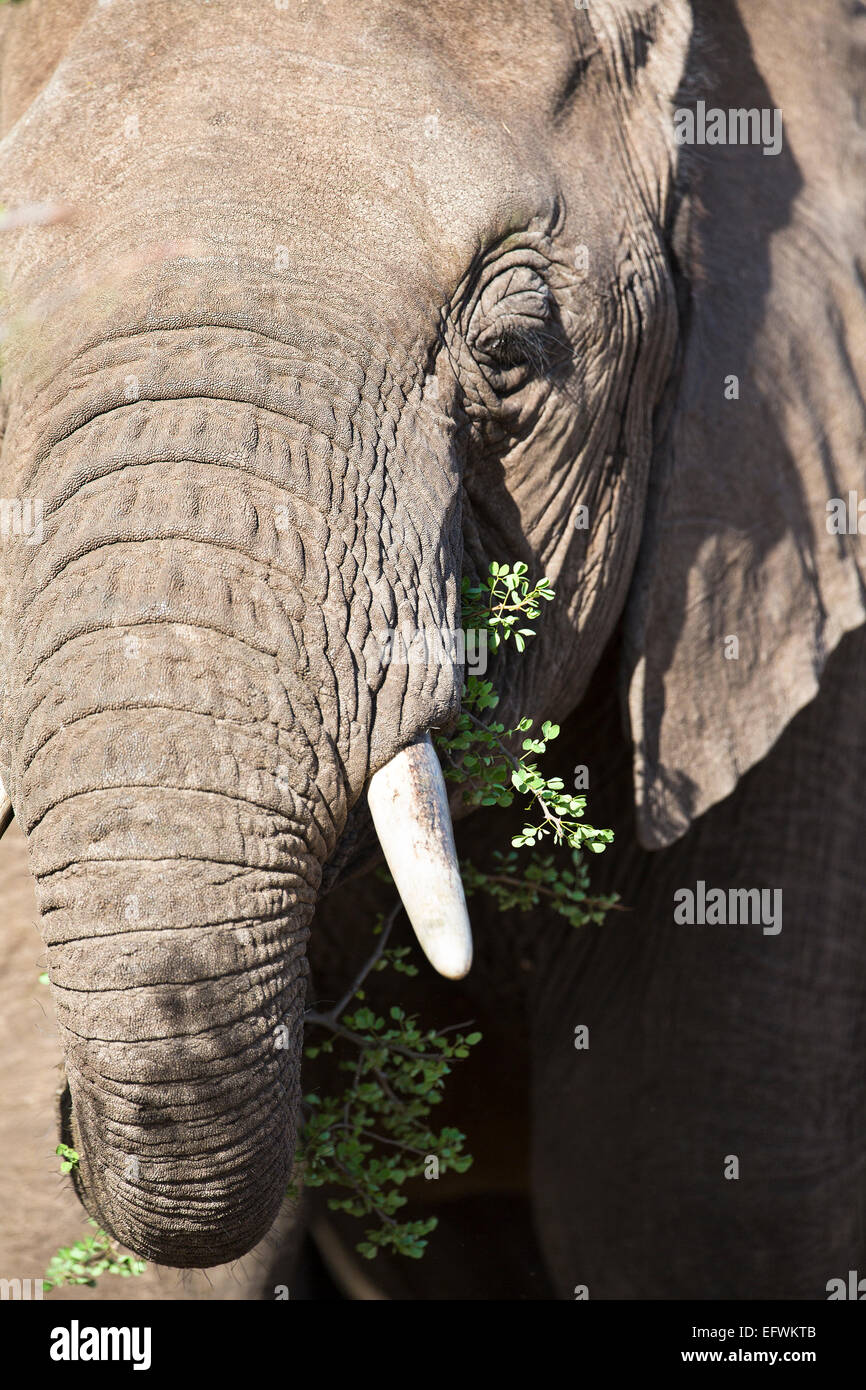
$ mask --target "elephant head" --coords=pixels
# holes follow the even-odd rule
[[[322,882],[364,837],[369,783],[402,793],[448,878],[454,849],[425,735],[457,717],[462,673],[456,662],[398,665],[382,660],[388,632],[459,627],[460,575],[483,573],[491,559],[523,560],[558,591],[529,659],[501,664],[502,713],[560,718],[575,707],[621,616],[625,621],[624,686],[634,740],[639,829],[646,845],[663,846],[727,791],[812,693],[825,655],[865,615],[854,553],[819,522],[828,486],[841,492],[862,462],[862,401],[856,386],[854,223],[809,238],[820,199],[852,172],[825,164],[806,119],[773,160],[754,149],[693,151],[677,145],[672,111],[708,53],[719,63],[725,104],[783,107],[809,78],[808,45],[776,53],[780,4],[540,0],[451,0],[430,10],[393,0],[285,8],[269,3],[72,2],[50,24],[45,0],[3,14],[1,195],[6,206],[54,204],[56,219],[7,231],[2,496],[38,505],[41,534],[6,538],[3,571],[2,775],[28,839],[69,1083],[63,1133],[82,1155],[76,1178],[84,1204],[107,1229],[141,1255],[178,1266],[222,1263],[248,1250],[271,1224],[289,1177],[298,1098],[308,930]],[[433,955],[458,974],[468,962],[458,884],[441,914],[408,903]],[[810,17],[844,68],[851,38]],[[396,858],[386,796],[376,824]],[[841,83],[833,107],[840,123],[854,121]],[[723,638],[739,633],[741,661],[723,660]],[[725,400],[726,377],[740,376],[740,399]],[[805,336],[817,317],[825,327],[818,349]]]

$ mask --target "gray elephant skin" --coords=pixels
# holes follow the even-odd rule
[[[366,794],[371,777],[459,714],[463,672],[454,662],[383,663],[382,633],[460,627],[460,577],[520,560],[557,590],[525,655],[496,657],[501,717],[559,721],[558,764],[589,768],[589,815],[617,838],[593,864],[595,889],[619,892],[625,910],[579,932],[551,912],[499,914],[471,900],[476,960],[465,980],[444,981],[424,962],[405,999],[436,1024],[472,1017],[485,1036],[447,1103],[477,1162],[414,1194],[441,1221],[425,1261],[377,1262],[379,1286],[394,1298],[826,1298],[827,1281],[866,1266],[866,925],[864,921],[866,609],[859,497],[866,497],[864,18],[844,0],[598,0],[351,1],[28,0],[0,12],[0,184],[4,321],[0,495],[33,525],[3,535],[0,774],[27,839],[66,1071],[61,1134],[83,1156],[75,1179],[85,1208],[130,1250],[168,1266],[212,1266],[241,1257],[272,1227],[290,1174],[300,1099],[304,1008],[339,996],[370,949],[369,923],[382,900]],[[683,137],[677,112],[714,108],[781,118],[779,140]],[[457,814],[457,851],[483,865],[509,835],[508,813]],[[745,921],[699,909],[712,892],[768,910]],[[835,498],[853,521],[829,525]],[[360,1233],[332,1224],[347,1249]]]

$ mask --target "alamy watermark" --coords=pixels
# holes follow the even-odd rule
[[[54,1361],[76,1362],[81,1361],[123,1361],[132,1363],[133,1370],[148,1370],[151,1365],[151,1328],[135,1326],[105,1327],[81,1326],[77,1319],[72,1319],[69,1326],[56,1326],[51,1333],[50,1358]]]
[[[825,1286],[829,1301],[866,1301],[866,1278],[860,1278],[857,1270],[848,1270],[847,1279],[839,1277],[830,1279]]]
[[[444,627],[416,627],[406,623],[401,629],[388,629],[380,638],[382,646],[382,665],[414,666],[451,665],[465,666],[467,674],[482,675],[487,671],[488,657],[488,635],[485,629],[468,629]]]
[[[866,535],[866,498],[861,499],[856,491],[852,490],[848,494],[847,500],[840,498],[830,498],[826,504],[826,530],[830,534]]]
[[[0,498],[0,541],[6,542],[10,539],[21,539],[25,545],[41,544],[43,537],[44,502],[42,498]]]
[[[685,925],[749,925],[762,926],[764,935],[778,935],[782,929],[782,889],[732,888],[728,890],[708,888],[704,880],[698,880],[695,889],[681,888],[674,891],[674,922]]]
[[[698,100],[695,110],[679,107],[674,114],[674,138],[677,145],[762,145],[764,155],[777,156],[783,148],[782,110],[778,108],[708,108],[706,101]]]
[[[44,1296],[42,1279],[23,1279],[17,1278],[11,1279],[1,1278],[0,1283],[0,1300],[21,1301],[42,1300]]]

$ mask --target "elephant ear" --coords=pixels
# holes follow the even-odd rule
[[[634,747],[638,833],[642,844],[655,849],[678,839],[696,817],[730,793],[744,773],[767,753],[794,715],[815,696],[825,662],[844,634],[866,620],[863,577],[866,537],[831,530],[830,499],[866,509],[866,285],[862,258],[866,209],[866,25],[860,3],[790,4],[790,0],[708,0],[696,4],[685,107],[782,110],[782,151],[767,156],[760,145],[684,145],[679,148],[681,193],[670,234],[675,270],[681,274],[682,342],[680,363],[659,423],[649,511],[625,621],[625,673]]]

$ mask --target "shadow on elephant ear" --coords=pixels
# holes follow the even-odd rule
[[[863,294],[856,263],[862,218],[833,214],[828,192],[838,188],[841,205],[864,206],[853,150],[863,150],[853,94],[842,81],[810,102],[810,92],[828,71],[855,74],[847,47],[856,41],[845,25],[813,12],[786,23],[774,3],[720,1],[697,12],[681,106],[702,98],[709,107],[783,110],[782,151],[768,158],[760,145],[683,146],[670,237],[682,314],[680,361],[657,420],[658,434],[644,534],[628,604],[623,676],[635,750],[635,784],[640,842],[652,849],[678,840],[696,817],[729,794],[746,771],[764,756],[799,709],[813,698],[826,660],[844,634],[866,620],[861,576],[850,542],[826,532],[827,501],[863,484],[866,409],[852,366],[855,340],[863,341]],[[832,141],[821,136],[829,120],[837,124]]]

